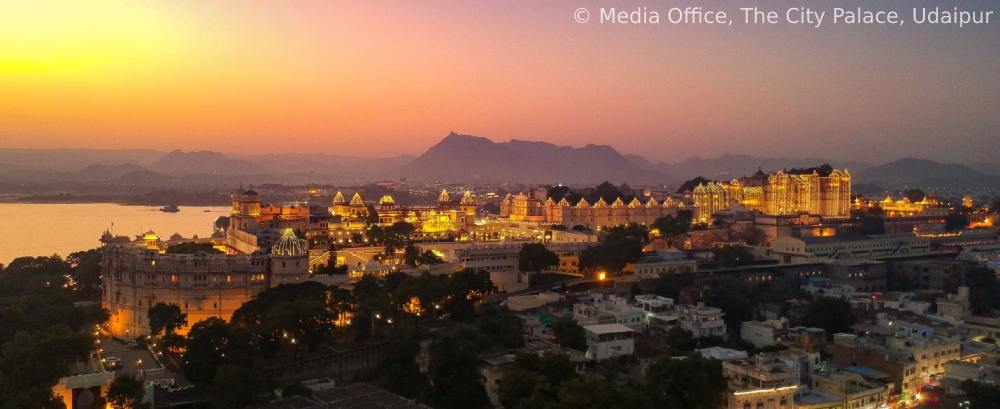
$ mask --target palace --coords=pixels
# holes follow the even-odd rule
[[[766,174],[760,170],[754,175],[726,182],[711,182],[700,184],[692,190],[691,197],[696,208],[695,216],[697,221],[710,224],[713,215],[738,204],[749,210],[771,215],[782,215],[800,213],[807,213],[829,218],[846,218],[850,216],[851,204],[851,177],[847,170],[837,170],[826,165],[817,168],[795,169]]]
[[[240,189],[232,194],[232,206],[231,225],[239,231],[231,234],[240,237],[242,232],[256,233],[291,228],[304,232],[306,240],[324,236],[339,242],[362,239],[370,226],[390,226],[397,222],[406,222],[413,225],[418,236],[425,238],[461,237],[469,232],[475,220],[478,205],[472,193],[467,191],[457,200],[452,200],[451,195],[445,190],[441,192],[436,205],[426,206],[401,206],[387,193],[375,204],[365,202],[360,193],[356,191],[348,202],[342,192],[336,193],[329,207],[320,207],[297,203],[282,205],[262,205],[260,197],[255,191]],[[244,237],[248,244],[255,245],[252,238]]]
[[[679,209],[683,209],[687,206],[668,197],[659,203],[654,197],[642,198],[635,196],[628,198],[619,196],[609,203],[602,197],[593,198],[593,204],[585,197],[574,198],[572,201],[565,196],[557,200],[547,196],[545,189],[538,189],[530,194],[520,193],[516,195],[508,195],[500,202],[500,217],[515,221],[522,221],[571,227],[580,226],[595,229],[632,223],[637,224],[651,224],[658,218],[669,215],[675,215]]]
[[[270,245],[270,251],[264,251],[239,240],[247,237],[230,235],[205,239],[174,238],[165,241],[151,231],[130,240],[127,236],[113,236],[107,231],[102,237],[102,278],[103,282],[102,307],[109,311],[108,331],[116,337],[132,338],[149,334],[148,309],[158,303],[177,305],[186,314],[189,325],[214,316],[229,321],[235,310],[265,289],[285,283],[299,282],[309,279],[308,247],[305,241],[297,238],[291,229],[285,229],[279,239]],[[196,252],[174,251],[182,246],[201,245]],[[186,327],[179,330],[182,334],[188,331]]]

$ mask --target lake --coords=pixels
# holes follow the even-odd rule
[[[179,213],[162,213],[158,207],[130,206],[103,203],[87,204],[34,204],[0,203],[0,263],[7,264],[18,256],[45,256],[56,254],[65,257],[72,252],[94,248],[100,246],[100,236],[109,227],[113,234],[133,237],[151,229],[165,239],[177,232],[187,238],[193,235],[204,237],[212,233],[213,223],[217,217],[229,215],[230,207],[194,206],[182,206]]]

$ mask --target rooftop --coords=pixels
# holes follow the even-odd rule
[[[583,327],[586,331],[594,333],[599,335],[603,334],[633,332],[632,329],[624,325],[615,323],[616,324],[605,324],[591,325]]]

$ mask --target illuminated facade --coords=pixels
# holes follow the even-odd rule
[[[389,195],[385,195],[380,199],[377,209],[379,217],[379,224],[387,226],[397,222],[403,221],[414,225],[417,233],[427,236],[443,236],[451,234],[461,234],[468,231],[474,223],[477,211],[477,205],[474,197],[471,192],[466,191],[458,202],[452,201],[448,192],[444,189],[439,196],[437,206],[421,206],[403,207],[397,206],[393,198]]]
[[[149,232],[132,240],[124,236],[113,237],[107,232],[102,238],[102,277],[103,283],[102,306],[111,313],[107,328],[113,336],[131,338],[149,334],[147,311],[158,303],[177,305],[186,314],[189,325],[214,316],[229,321],[234,311],[265,289],[284,283],[300,282],[309,279],[309,267],[306,243],[295,236],[291,229],[286,229],[279,240],[272,245],[270,254],[257,251],[244,252],[232,247],[233,237],[195,240],[161,241],[155,233]],[[185,242],[194,242],[211,244],[224,253],[171,254],[167,252],[168,247]],[[187,326],[178,332],[186,333]]]
[[[749,210],[771,215],[780,215],[800,213],[807,213],[829,218],[846,218],[850,216],[851,204],[851,177],[846,169],[842,170],[824,167],[798,170],[779,171],[766,175],[761,170],[752,176],[725,182],[710,182],[706,184],[700,184],[692,190],[691,197],[696,208],[695,217],[698,222],[711,223],[713,215],[728,208],[734,204],[738,204]]]
[[[522,221],[565,226],[583,226],[594,229],[629,224],[651,224],[658,218],[669,215],[676,215],[677,211],[686,206],[668,197],[662,203],[653,198],[645,198],[633,197],[626,202],[622,197],[619,197],[609,204],[602,198],[598,198],[592,205],[587,199],[582,197],[572,203],[564,197],[558,201],[548,196],[545,200],[522,193],[515,195],[508,195],[500,202],[500,216],[513,221]]]

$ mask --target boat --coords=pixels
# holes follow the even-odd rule
[[[170,213],[174,213],[179,212],[179,208],[175,205],[170,205],[161,208],[160,211]]]

